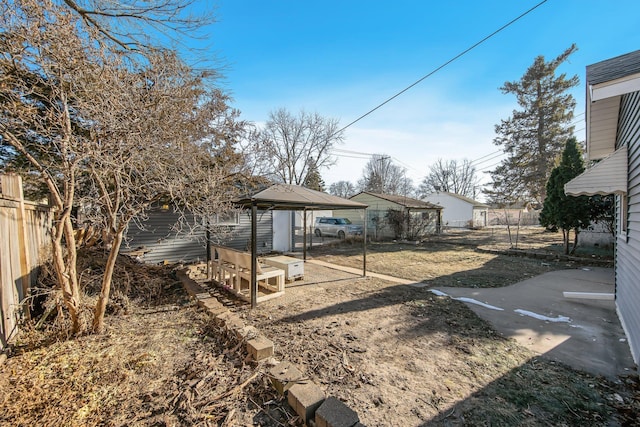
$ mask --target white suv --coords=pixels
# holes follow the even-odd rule
[[[326,236],[335,236],[343,239],[347,236],[358,235],[362,235],[363,231],[362,226],[352,224],[350,220],[346,218],[324,217],[320,217],[315,219],[315,235],[319,237]]]

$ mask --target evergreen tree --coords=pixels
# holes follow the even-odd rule
[[[575,253],[579,231],[589,226],[591,218],[591,205],[588,196],[569,196],[565,194],[564,189],[565,184],[583,172],[585,167],[576,139],[572,137],[567,140],[560,164],[552,170],[551,175],[546,185],[546,196],[540,218],[540,224],[548,228],[558,228],[562,230],[565,249],[565,253],[569,253],[569,231],[574,230],[574,241],[571,253]]]
[[[487,193],[491,201],[501,200],[511,202],[518,200],[540,203],[545,200],[546,186],[555,161],[562,149],[562,143],[572,135],[574,128],[571,124],[574,116],[575,100],[572,95],[567,93],[569,89],[578,85],[579,81],[576,75],[569,78],[564,74],[555,76],[556,69],[578,48],[574,44],[553,60],[547,63],[543,56],[538,56],[519,81],[505,83],[500,89],[505,94],[514,94],[521,109],[513,111],[512,116],[495,127],[497,136],[493,143],[502,147],[507,157],[491,172],[492,180],[492,188]]]
[[[308,172],[303,183],[303,186],[310,189],[318,191],[324,191],[325,184],[315,163],[316,162],[312,162]]]

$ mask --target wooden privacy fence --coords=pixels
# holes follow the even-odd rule
[[[46,204],[40,204],[24,200],[21,176],[15,175],[0,175],[0,308],[1,312],[0,327],[0,353],[4,350],[8,342],[17,332],[20,318],[24,315],[28,315],[28,311],[22,309],[31,286],[35,284],[38,269],[44,259],[48,255],[52,217],[51,210]]]

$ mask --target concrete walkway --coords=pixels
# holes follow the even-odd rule
[[[536,353],[584,371],[614,379],[618,376],[637,372],[631,356],[627,340],[616,313],[615,302],[611,300],[573,299],[565,298],[562,292],[614,293],[614,273],[612,269],[594,267],[549,272],[504,288],[476,288],[442,287],[430,291],[463,301],[480,317],[488,321],[499,333],[516,341]],[[367,277],[375,277],[395,283],[424,288],[427,284],[375,273],[367,272]],[[362,276],[362,269],[345,267],[317,260],[307,260],[307,262]]]
[[[616,313],[615,302],[611,300],[573,299],[564,297],[563,292],[614,293],[614,274],[613,269],[593,268],[552,271],[503,288],[461,288],[445,287],[437,289],[454,298],[468,298],[501,309],[494,309],[472,302],[466,304],[478,315],[491,323],[494,328],[503,335],[514,339],[524,346],[539,354],[581,370],[610,378],[634,372],[635,368],[627,340]]]

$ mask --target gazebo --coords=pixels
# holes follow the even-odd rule
[[[242,197],[233,203],[245,209],[251,208],[251,307],[255,308],[257,304],[257,282],[256,278],[257,264],[257,210],[300,210],[304,211],[313,210],[323,210],[362,209],[366,215],[367,205],[362,203],[327,194],[322,192],[309,189],[301,186],[289,184],[275,184],[255,194]],[[365,220],[363,235],[363,276],[366,276],[366,222]],[[303,260],[306,261],[307,249],[306,245],[307,239],[306,213],[304,217],[304,231]]]

